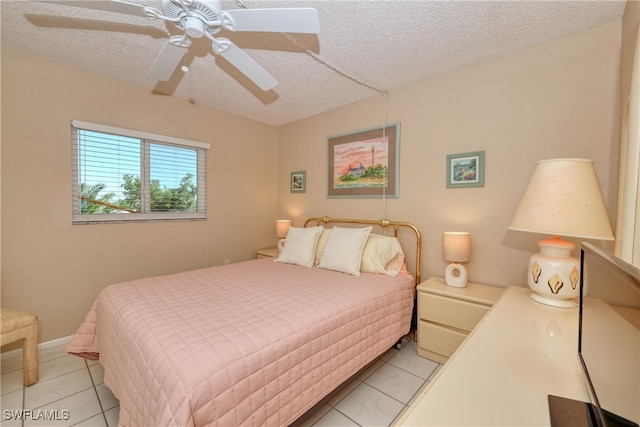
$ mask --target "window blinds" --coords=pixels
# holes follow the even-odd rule
[[[120,221],[167,219],[206,218],[206,150],[210,146],[204,143],[91,123],[72,121],[74,216],[74,222]]]

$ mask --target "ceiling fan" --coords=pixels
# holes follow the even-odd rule
[[[42,2],[141,16],[152,20],[159,19],[170,22],[185,33],[170,37],[157,57],[147,76],[150,79],[161,81],[169,80],[191,44],[191,39],[206,37],[212,41],[213,52],[224,58],[264,91],[272,89],[279,83],[272,75],[229,39],[222,37],[213,37],[223,28],[230,31],[270,32],[319,34],[319,18],[316,10],[312,8],[237,9],[223,10],[220,0],[162,0],[161,10],[152,7],[120,0],[86,1],[43,1]]]

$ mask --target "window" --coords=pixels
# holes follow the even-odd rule
[[[126,221],[180,219],[206,219],[206,150],[210,146],[204,143],[73,120],[72,125],[73,165],[73,222],[78,223],[112,221]]]

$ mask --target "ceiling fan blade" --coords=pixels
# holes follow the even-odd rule
[[[179,65],[187,50],[190,43],[188,38],[181,36],[174,36],[169,39],[157,57],[147,76],[148,79],[160,81],[166,81],[170,79],[178,65]],[[171,42],[174,37],[177,37],[182,40],[184,44],[181,47]]]
[[[147,17],[145,10],[146,6],[119,0],[80,1],[59,1],[55,0],[51,1],[40,0],[38,2],[85,8],[89,9],[120,13],[138,16]]]
[[[234,31],[280,32],[287,33],[312,33],[317,34],[320,30],[319,18],[316,10],[312,8],[276,8],[272,9],[241,9],[222,11],[223,25],[226,29]]]
[[[264,91],[270,90],[278,85],[278,81],[260,65],[236,45],[227,39],[221,38],[217,38],[214,43],[214,51],[228,61],[248,78]]]

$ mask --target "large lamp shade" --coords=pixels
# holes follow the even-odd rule
[[[576,303],[571,300],[579,296],[579,286],[580,266],[578,260],[570,255],[575,246],[573,243],[562,240],[559,236],[567,236],[588,239],[613,240],[614,237],[593,162],[585,159],[568,158],[539,161],[536,166],[508,228],[512,230],[548,234],[555,238],[539,241],[540,253],[532,255],[529,263],[527,281],[533,292],[532,297],[535,301],[558,307],[575,307]]]

